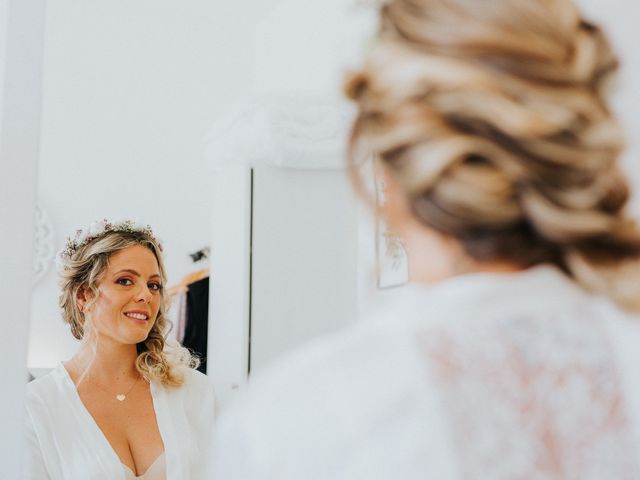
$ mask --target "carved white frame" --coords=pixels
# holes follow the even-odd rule
[[[45,277],[53,263],[55,252],[55,234],[54,229],[47,212],[41,205],[36,206],[35,231],[35,239],[33,265],[33,273],[32,284],[35,285]]]

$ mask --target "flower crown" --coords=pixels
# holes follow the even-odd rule
[[[74,237],[68,236],[64,247],[60,250],[56,256],[56,263],[59,270],[63,270],[66,262],[68,260],[83,247],[99,237],[111,232],[117,232],[142,233],[147,235],[154,239],[158,244],[160,251],[163,250],[162,244],[153,234],[152,228],[148,225],[144,224],[128,219],[117,221],[109,221],[107,218],[100,221],[94,222],[87,228],[81,229],[76,229]]]

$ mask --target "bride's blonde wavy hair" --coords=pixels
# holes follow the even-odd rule
[[[361,183],[357,166],[364,154],[373,152],[402,188],[416,217],[429,227],[458,239],[469,256],[480,261],[507,260],[525,266],[548,262],[556,264],[586,288],[607,295],[624,308],[640,309],[640,234],[634,222],[624,213],[630,190],[616,162],[623,146],[620,129],[603,96],[604,79],[617,68],[618,63],[601,28],[583,19],[571,0],[390,0],[382,3],[380,30],[364,66],[346,81],[346,94],[358,104],[358,115],[353,127],[349,157],[353,179]]]
[[[170,346],[166,344],[166,337],[172,325],[165,315],[169,306],[165,293],[166,273],[160,247],[153,237],[143,232],[127,232],[115,231],[106,233],[81,248],[69,258],[64,258],[64,266],[60,273],[60,285],[61,291],[59,302],[64,321],[69,324],[71,332],[76,339],[88,342],[97,342],[97,336],[91,335],[92,329],[78,305],[79,292],[86,292],[89,299],[87,306],[98,297],[97,287],[107,268],[112,255],[128,247],[139,245],[149,249],[154,255],[157,261],[162,284],[160,291],[160,304],[158,314],[147,338],[137,346],[136,370],[148,381],[156,381],[167,387],[177,387],[183,385],[185,368],[197,368],[199,360],[191,354],[189,350],[177,344]]]

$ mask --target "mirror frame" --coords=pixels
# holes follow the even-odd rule
[[[0,298],[4,310],[0,322],[4,330],[0,338],[0,361],[3,369],[2,378],[3,393],[0,397],[0,463],[4,478],[21,478],[22,463],[24,399],[27,374],[26,364],[28,344],[30,299],[32,288],[32,269],[40,132],[43,54],[44,50],[45,0],[0,0],[0,68],[1,76],[0,163],[0,222],[3,233],[0,237],[0,271],[3,279]]]

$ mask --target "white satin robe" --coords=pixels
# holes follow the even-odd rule
[[[84,406],[66,369],[61,364],[44,376],[31,382],[27,387],[26,418],[27,444],[23,480],[125,480],[125,472],[119,458],[100,429]],[[165,448],[167,475],[167,480],[198,480],[206,478],[207,458],[215,414],[215,397],[210,379],[196,370],[188,370],[184,386],[174,389],[168,389],[151,381],[151,392],[158,425]]]

